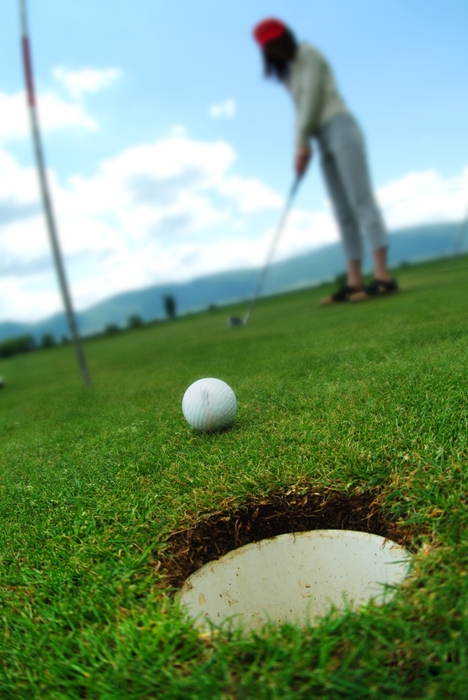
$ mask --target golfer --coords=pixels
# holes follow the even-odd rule
[[[387,270],[387,234],[372,192],[363,136],[358,124],[346,105],[338,90],[333,73],[325,57],[314,47],[306,42],[298,44],[292,31],[280,20],[271,18],[260,22],[254,29],[253,34],[262,51],[266,76],[274,78],[285,84],[292,96],[296,109],[295,171],[301,177],[306,171],[313,153],[310,142],[314,137],[318,142],[323,173],[338,223],[347,262],[347,283],[329,297],[322,300],[322,306],[348,301],[355,302],[378,297],[399,291],[397,284]],[[364,286],[361,268],[363,253],[362,233],[366,238],[372,251],[374,266],[374,278],[369,285]]]

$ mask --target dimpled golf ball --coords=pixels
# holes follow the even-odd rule
[[[237,402],[234,392],[228,384],[221,380],[214,378],[203,378],[190,385],[184,395],[182,402],[182,411],[187,422],[194,428],[201,431],[214,431],[230,425],[234,418],[237,408]]]

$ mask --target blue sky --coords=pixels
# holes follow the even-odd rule
[[[308,40],[325,53],[334,69],[341,92],[365,131],[375,191],[389,228],[464,217],[468,209],[468,92],[466,88],[468,5],[465,0],[303,0],[278,1],[190,0],[112,0],[29,0],[28,11],[39,115],[59,231],[76,308],[84,308],[114,293],[171,280],[184,280],[214,271],[261,264],[292,179],[294,110],[286,90],[264,79],[259,52],[250,35],[254,24],[266,16],[278,16],[291,26],[300,40]],[[61,308],[39,197],[25,102],[19,39],[18,4],[10,0],[4,3],[0,33],[0,319],[36,320]],[[335,241],[338,236],[316,158],[303,184],[276,257],[283,258]]]

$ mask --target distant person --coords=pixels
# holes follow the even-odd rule
[[[338,223],[347,262],[347,283],[329,297],[322,300],[322,305],[371,299],[398,291],[398,286],[387,270],[387,234],[373,195],[366,156],[364,139],[358,123],[348,110],[338,90],[333,73],[325,57],[315,48],[306,42],[298,44],[292,31],[280,20],[271,18],[260,22],[254,29],[253,34],[262,51],[266,76],[275,78],[289,89],[296,107],[295,172],[301,176],[305,173],[312,156],[311,138],[316,138],[319,145],[323,173]],[[372,251],[374,266],[374,279],[364,287],[361,267],[363,253],[362,233],[366,236]]]

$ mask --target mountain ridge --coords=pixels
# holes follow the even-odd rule
[[[82,335],[87,336],[100,333],[110,324],[126,327],[130,315],[138,315],[146,322],[166,318],[163,297],[168,294],[175,297],[178,315],[205,309],[212,305],[220,306],[250,299],[258,282],[259,268],[248,268],[217,273],[198,277],[187,282],[162,284],[119,293],[76,313],[77,323]],[[271,263],[260,296],[265,296],[332,281],[344,271],[345,265],[341,244],[337,242],[309,252]],[[468,250],[468,238],[465,234],[466,222],[456,222],[412,227],[389,233],[389,266],[393,268],[402,264],[464,252]],[[34,323],[7,321],[0,323],[0,341],[23,335],[32,335],[38,343],[44,334],[51,334],[58,340],[70,334],[65,313],[60,312]],[[368,253],[363,262],[363,269],[371,270],[371,261]]]

